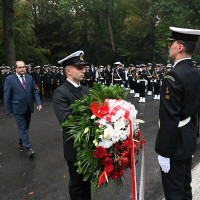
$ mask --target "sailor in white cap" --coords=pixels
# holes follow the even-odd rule
[[[163,80],[163,84],[161,88],[160,105],[159,113],[160,121],[160,128],[156,139],[155,150],[159,154],[158,159],[161,169],[162,181],[166,200],[192,200],[192,195],[190,183],[191,183],[191,178],[192,156],[196,149],[196,140],[197,136],[196,123],[196,118],[199,106],[200,92],[199,88],[200,82],[200,77],[197,68],[193,65],[191,57],[194,52],[197,41],[200,34],[200,30],[171,27],[172,35],[167,39],[171,42],[169,46],[169,56],[174,59],[173,69],[167,73]]]
[[[120,67],[122,67],[122,63],[120,62],[116,62],[114,63],[115,67],[113,70],[113,83],[115,84],[119,84],[121,86],[123,85],[123,81],[124,77],[123,69]]]
[[[70,106],[72,104],[77,100],[82,99],[83,95],[88,95],[89,89],[79,83],[84,79],[85,71],[85,65],[88,65],[88,63],[84,61],[83,54],[84,56],[84,51],[78,51],[57,62],[64,67],[64,72],[66,73],[67,79],[65,82],[54,91],[53,98],[54,111],[60,124],[62,124],[72,113]],[[69,171],[70,177],[69,188],[70,200],[91,200],[91,189],[89,180],[83,182],[83,176],[77,173],[77,167],[74,165],[77,160],[76,157],[76,152],[73,146],[73,140],[68,133],[66,129],[63,129],[63,135],[64,157],[68,164]]]

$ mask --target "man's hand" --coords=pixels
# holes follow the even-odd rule
[[[12,118],[13,116],[13,114],[7,114],[8,116]]]
[[[37,109],[39,112],[42,108],[42,106],[40,104],[38,107],[37,105]]]

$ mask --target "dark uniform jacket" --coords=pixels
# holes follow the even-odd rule
[[[40,86],[41,86],[42,76],[41,78],[41,73],[39,72],[40,73],[36,72],[33,72],[33,79],[37,85],[38,84]]]
[[[65,120],[67,120],[69,116],[70,115],[72,114],[70,107],[71,103],[72,104],[77,100],[81,99],[83,95],[88,95],[89,91],[90,90],[86,87],[81,85],[81,87],[77,88],[68,81],[66,79],[65,83],[58,87],[54,92],[53,96],[53,100],[54,110],[58,120],[61,125]],[[73,147],[73,139],[67,140],[67,136],[66,136],[63,134],[63,140],[64,152],[64,156],[67,161],[75,162],[76,160],[76,152],[74,148]],[[63,133],[64,133],[65,130],[63,128]]]
[[[178,62],[175,68],[168,72],[163,81],[163,85],[161,89],[161,95],[159,115],[160,117],[160,128],[156,140],[155,149],[158,154],[164,157],[170,158],[178,160],[186,159],[191,158],[195,151],[196,147],[196,121],[195,117],[197,113],[200,102],[200,77],[196,67],[193,66],[191,58]],[[191,117],[191,121],[184,126],[178,128],[179,121],[186,119],[186,118]]]
[[[52,76],[50,71],[44,71],[43,77],[43,81],[46,85],[46,83],[49,84],[51,83]]]

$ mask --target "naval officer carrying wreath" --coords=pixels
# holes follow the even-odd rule
[[[62,124],[72,114],[72,110],[70,109],[70,105],[74,103],[76,99],[77,100],[82,99],[83,95],[87,95],[90,90],[86,87],[81,85],[80,82],[84,79],[85,69],[85,65],[89,64],[83,60],[84,51],[77,51],[57,63],[62,65],[67,76],[67,80],[60,86],[54,91],[53,98],[54,111],[60,124]],[[68,164],[69,171],[70,177],[69,188],[70,200],[91,200],[90,181],[83,181],[83,176],[77,173],[77,167],[73,165],[76,161],[76,152],[73,146],[73,138],[69,139],[70,136],[64,134],[65,130],[63,128],[63,135],[64,157]]]

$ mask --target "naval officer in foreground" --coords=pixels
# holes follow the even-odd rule
[[[172,34],[168,39],[170,41],[169,52],[170,57],[174,59],[173,69],[169,72],[168,72],[163,80],[163,84],[161,90],[161,94],[159,114],[160,120],[160,128],[156,139],[155,150],[159,154],[158,159],[161,169],[162,181],[166,200],[192,200],[192,193],[190,184],[191,180],[192,154],[194,154],[196,147],[196,116],[198,111],[200,100],[200,92],[199,88],[200,82],[200,77],[197,68],[193,65],[191,57],[194,52],[200,34],[200,30],[178,28],[174,27],[170,27]]]
[[[70,109],[70,105],[74,103],[76,99],[77,100],[82,99],[83,95],[88,95],[89,89],[79,83],[84,79],[85,71],[85,65],[89,64],[83,60],[84,51],[78,51],[57,62],[62,65],[66,74],[67,80],[60,86],[54,91],[53,98],[54,111],[60,124],[66,121],[71,114],[72,114],[72,110]],[[83,176],[77,173],[77,169],[74,165],[76,161],[76,152],[73,146],[73,139],[71,138],[69,139],[70,135],[64,134],[66,129],[63,129],[63,135],[64,157],[68,164],[69,171],[70,177],[69,188],[70,200],[90,200],[91,196],[90,181],[83,181]]]

